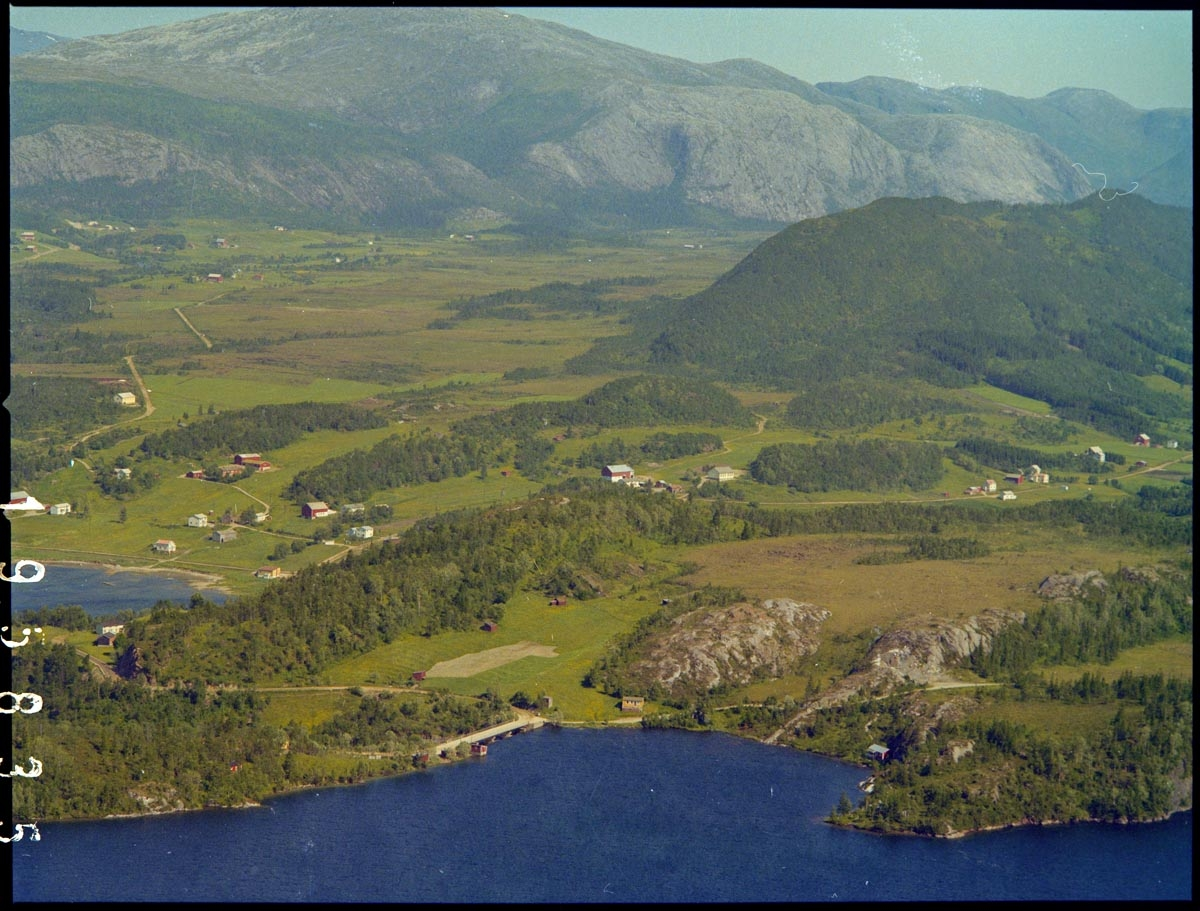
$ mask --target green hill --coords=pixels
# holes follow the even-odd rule
[[[884,199],[857,210],[800,222],[772,237],[709,288],[689,298],[657,304],[634,317],[634,331],[627,337],[605,340],[571,365],[581,373],[603,364],[673,372],[692,372],[724,380],[808,391],[825,389],[854,377],[921,379],[947,388],[983,381],[1049,402],[1062,414],[1125,432],[1127,422],[1168,421],[1190,413],[1190,398],[1143,381],[1158,373],[1190,387],[1192,350],[1192,228],[1190,210],[1159,206],[1133,196],[1104,201],[1094,196],[1064,206],[1009,206],[991,203],[958,204],[946,199]]]

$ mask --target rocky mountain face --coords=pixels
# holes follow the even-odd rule
[[[69,41],[71,39],[43,32],[29,31],[10,26],[10,57],[32,52],[53,44]]]
[[[719,685],[744,685],[759,677],[778,677],[788,672],[797,659],[813,652],[819,643],[819,627],[831,615],[828,610],[780,597],[753,603],[738,603],[722,608],[691,611],[675,618],[668,629],[652,637],[627,671],[629,677],[653,685],[673,698],[701,693]]]
[[[145,204],[166,211],[305,212],[373,223],[437,224],[485,209],[498,219],[638,225],[752,221],[782,224],[863,205],[882,196],[944,196],[961,201],[990,199],[1013,203],[1074,201],[1094,189],[1062,145],[1070,135],[1089,149],[1103,142],[1113,103],[1074,89],[1070,109],[1059,118],[1000,117],[1002,95],[985,109],[949,94],[950,109],[901,103],[843,87],[815,87],[749,60],[703,65],[643,52],[554,24],[490,8],[269,8],[60,44],[10,59],[10,187],[15,202],[64,208],[102,205],[133,220]],[[1185,167],[1174,159],[1190,141],[1190,112],[1137,112],[1129,108],[1120,133],[1123,154],[1144,175],[1161,168],[1177,186]]]

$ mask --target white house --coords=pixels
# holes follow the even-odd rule
[[[203,528],[208,526],[208,517],[204,514],[193,514],[187,518],[187,525],[190,527],[196,527]]]
[[[363,540],[372,538],[374,534],[374,530],[372,526],[361,526],[357,527],[353,527],[348,530],[348,537]]]
[[[161,553],[176,553],[176,545],[173,540],[165,539],[158,539],[152,546],[155,551]]]
[[[49,506],[47,510],[48,514],[53,515],[65,515],[71,513],[71,505],[68,503],[60,503]]]
[[[1090,446],[1085,455],[1101,463],[1105,462],[1105,454],[1101,448],[1097,446]]]
[[[114,403],[125,406],[135,406],[137,402],[136,396],[130,392],[119,392],[114,395]]]
[[[1013,500],[1018,499],[1016,495],[1013,491],[1009,490],[1005,490],[999,495],[999,499],[1004,500]]]
[[[733,480],[736,476],[736,472],[731,466],[715,466],[707,472],[706,477],[711,480],[724,481]]]

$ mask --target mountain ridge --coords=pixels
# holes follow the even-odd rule
[[[183,190],[200,175],[213,186],[202,205],[382,224],[444,224],[484,208],[501,221],[537,218],[562,225],[751,222],[779,225],[860,206],[880,197],[941,195],[961,201],[996,199],[1009,203],[1073,201],[1094,189],[1059,144],[1028,128],[1035,113],[1061,133],[1069,115],[1050,116],[1052,101],[1034,103],[989,92],[990,106],[971,105],[952,94],[929,93],[924,109],[907,98],[920,88],[890,81],[814,86],[748,59],[699,64],[637,50],[560,25],[488,8],[269,8],[70,42],[11,58],[10,192],[22,206],[117,206],[123,216],[148,202],[158,211],[195,215],[196,196]],[[1155,180],[1190,140],[1190,113],[1149,112],[1121,131],[1119,179],[1132,167],[1171,204],[1190,204],[1190,172],[1178,164]],[[138,152],[114,156],[110,137],[76,133],[68,150],[52,131],[81,117],[114,131],[139,132],[174,146],[180,156],[168,167],[156,143],[138,139]],[[1113,157],[1096,146],[1104,128],[1093,123],[1076,131],[1089,160]],[[182,120],[187,126],[147,123],[135,113],[138,105]],[[1101,120],[1112,115],[1114,101],[1087,96],[1072,103],[1081,111],[1090,98]],[[370,135],[373,149],[348,158],[343,147]],[[1131,148],[1138,123],[1154,135]],[[250,147],[257,180],[241,172]],[[356,175],[331,182],[331,172]],[[155,95],[173,100],[149,107]]]

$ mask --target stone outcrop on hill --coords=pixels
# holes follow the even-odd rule
[[[723,684],[744,685],[759,677],[774,677],[786,674],[798,659],[813,652],[819,643],[819,629],[831,612],[813,605],[779,597],[755,603],[742,602],[721,608],[691,611],[675,618],[668,629],[651,637],[639,657],[628,668],[628,677],[652,684],[674,697],[700,693]]]

